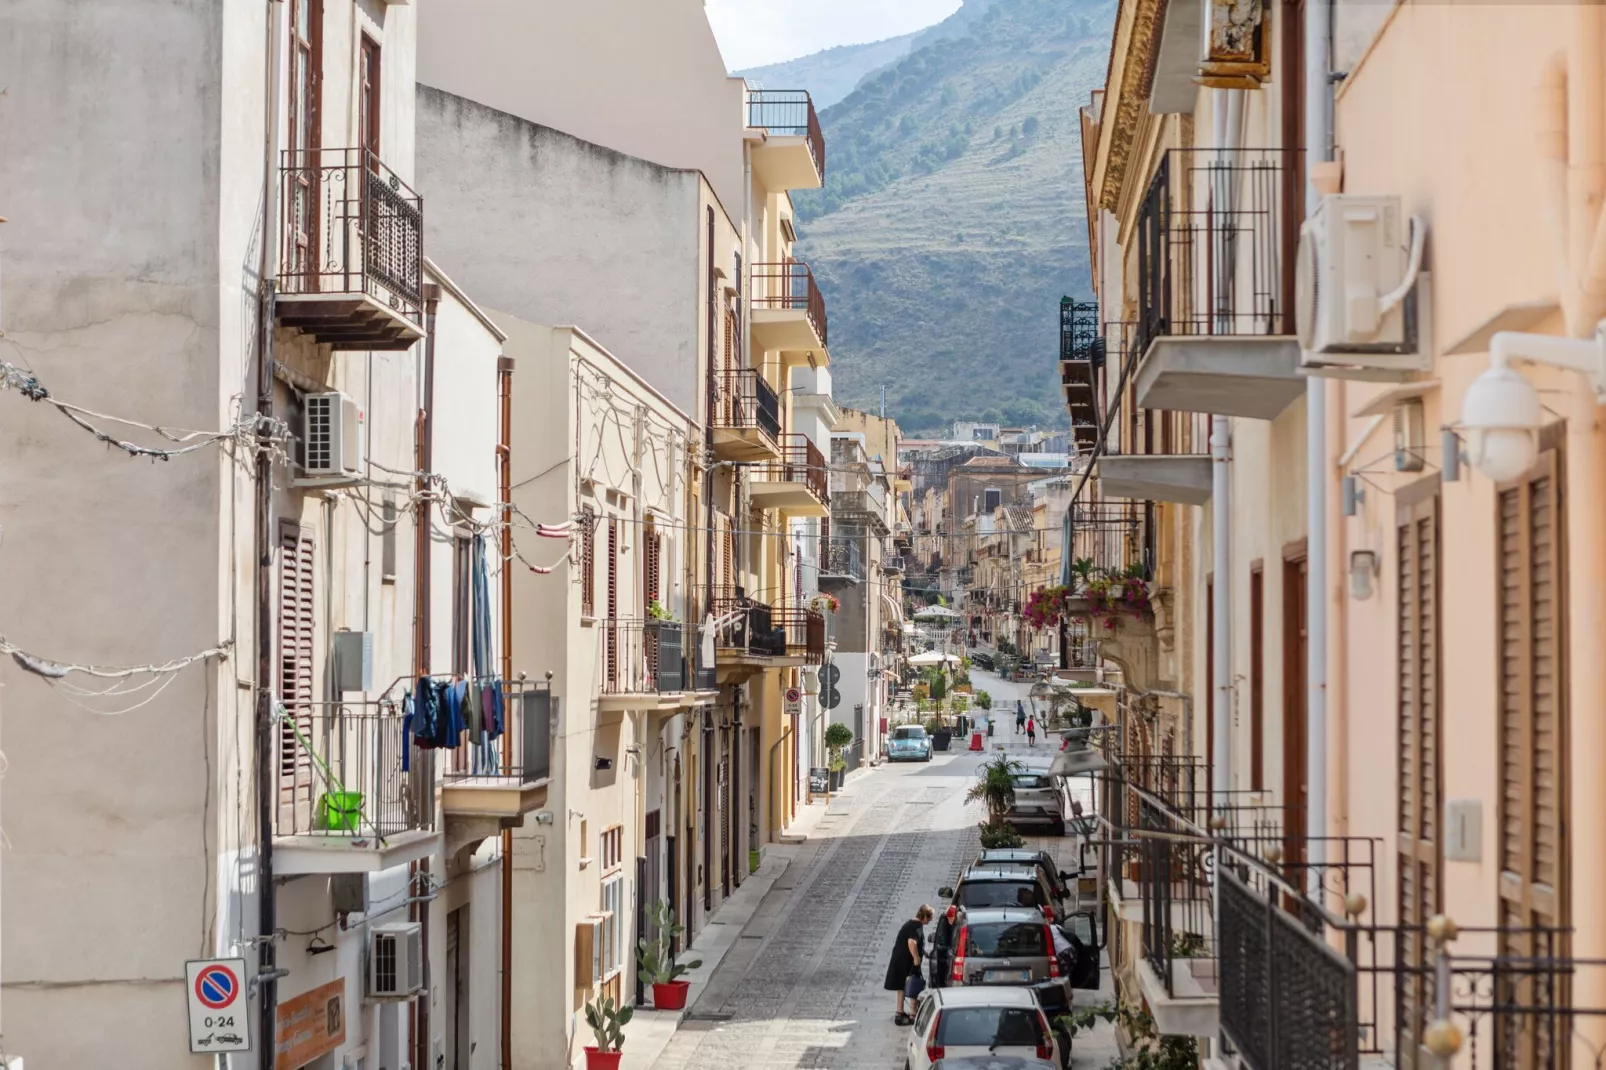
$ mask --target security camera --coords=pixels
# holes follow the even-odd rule
[[[1507,366],[1492,366],[1470,385],[1464,397],[1461,424],[1470,437],[1470,460],[1485,477],[1496,483],[1504,483],[1519,478],[1532,466],[1538,454],[1537,435],[1542,423],[1542,410],[1538,392],[1521,373]]]

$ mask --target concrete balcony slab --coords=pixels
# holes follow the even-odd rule
[[[1209,501],[1212,487],[1211,457],[1202,455],[1156,455],[1104,456],[1097,461],[1096,472],[1103,495],[1108,497],[1202,506]]]
[[[1219,1030],[1219,996],[1215,973],[1215,960],[1179,958],[1168,961],[1172,974],[1172,995],[1147,959],[1139,960],[1138,973],[1141,987],[1160,1035],[1206,1037],[1216,1037]]]
[[[1192,412],[1272,421],[1305,392],[1306,379],[1300,372],[1300,347],[1295,337],[1279,335],[1164,335],[1154,338],[1137,371],[1135,385],[1137,404],[1151,410]]]
[[[349,834],[305,834],[273,838],[273,867],[275,876],[324,875],[379,872],[426,858],[441,849],[444,841],[443,832],[418,829],[386,837],[356,837]]]

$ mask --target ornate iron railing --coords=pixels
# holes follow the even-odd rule
[[[754,479],[802,484],[819,503],[829,505],[831,498],[828,473],[823,454],[805,434],[788,433],[779,436],[781,461],[765,462],[754,466],[751,470]]]
[[[366,148],[285,150],[281,162],[282,245],[278,284],[281,293],[289,295],[336,294],[367,294],[411,321],[421,322],[423,275],[421,198]]]
[[[781,434],[781,417],[778,394],[755,368],[721,373],[715,377],[715,396],[714,427],[722,429],[757,429],[778,445]]]
[[[432,799],[433,753],[409,749],[404,716],[399,712],[360,712],[348,707],[324,704],[297,704],[284,709],[280,722],[280,750],[276,782],[278,804],[275,831],[278,836],[309,835],[373,840],[428,826],[433,816],[424,798]]]
[[[1144,353],[1154,338],[1163,335],[1275,335],[1292,333],[1292,247],[1302,215],[1295,203],[1300,193],[1290,189],[1291,177],[1297,174],[1297,149],[1172,149],[1163,158],[1145,196],[1137,224],[1140,309],[1138,354]]]
[[[1185,961],[1198,980],[1214,983],[1215,971],[1212,921],[1215,848],[1207,839],[1191,835],[1188,827],[1145,799],[1140,802],[1140,827],[1147,835],[1140,841],[1142,854],[1141,883],[1144,920],[1144,955],[1170,996],[1176,996],[1176,967]]]
[[[819,565],[822,576],[863,582],[865,575],[860,544],[862,540],[858,537],[832,536],[823,540],[820,548]]]
[[[779,657],[787,655],[787,636],[785,628],[776,626],[772,606],[746,597],[739,588],[716,588],[710,604],[712,615],[723,622],[716,635],[717,646],[722,649],[738,650],[754,655]]]
[[[442,752],[442,779],[448,781],[505,782],[522,783],[550,777],[551,733],[554,713],[550,685],[544,682],[499,681],[494,685],[502,690],[502,735],[491,739],[488,732],[468,731],[460,745]]]
[[[823,664],[826,647],[826,622],[821,612],[796,603],[784,601],[773,607],[772,618],[774,626],[784,631],[786,651],[789,655],[805,657],[809,664]]]
[[[685,690],[688,673],[684,627],[680,622],[652,619],[609,619],[598,622],[602,664],[601,693],[606,695],[625,694],[673,693]]]
[[[748,126],[765,130],[771,136],[796,136],[805,138],[818,173],[823,183],[826,172],[826,147],[822,128],[810,94],[801,90],[772,90],[750,89],[748,93]]]
[[[790,260],[782,262],[753,264],[751,272],[753,292],[752,303],[756,309],[795,310],[805,312],[823,346],[828,341],[828,323],[825,300],[808,265],[802,261]]]

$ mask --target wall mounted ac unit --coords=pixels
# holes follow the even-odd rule
[[[1405,216],[1398,196],[1329,194],[1302,228],[1296,273],[1296,315],[1305,371],[1310,374],[1384,381],[1402,381],[1431,369],[1429,275],[1420,270],[1425,237],[1423,222]]]
[[[304,402],[301,433],[301,477],[295,481],[300,485],[333,486],[355,483],[360,477],[363,461],[363,412],[354,400],[338,391],[306,395]]]
[[[421,924],[416,922],[399,922],[376,925],[371,929],[369,947],[369,996],[379,998],[405,998],[417,994],[422,988],[423,974]]]

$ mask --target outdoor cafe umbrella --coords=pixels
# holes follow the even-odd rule
[[[914,616],[915,621],[944,622],[959,619],[959,614],[943,606],[929,606],[918,611]]]
[[[962,660],[958,655],[941,653],[936,651],[929,651],[909,657],[906,662],[911,666],[918,667],[934,666],[945,664],[957,664]]]

